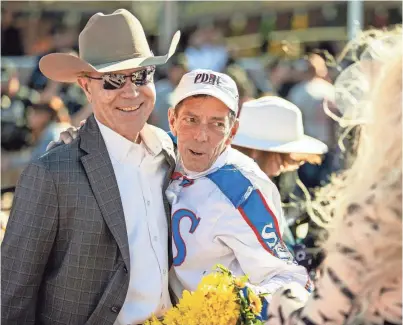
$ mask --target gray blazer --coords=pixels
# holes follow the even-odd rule
[[[119,190],[112,165],[103,139],[94,117],[92,115],[80,130],[77,138],[70,144],[57,147],[29,165],[21,175],[15,194],[13,205],[1,249],[1,287],[2,325],[17,324],[42,324],[113,325],[126,296],[128,288],[130,271],[129,250],[125,220]],[[175,165],[175,158],[172,144],[168,138],[167,150],[162,150],[169,168],[163,189],[164,193]],[[171,231],[170,222],[170,208],[168,202],[164,199],[169,231]],[[172,253],[169,249],[170,264],[172,260]]]

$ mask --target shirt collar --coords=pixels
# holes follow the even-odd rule
[[[155,156],[159,154],[162,150],[162,146],[160,141],[157,136],[153,131],[147,123],[140,132],[141,143],[139,144],[136,143],[127,139],[108,127],[104,125],[95,118],[109,153],[117,160],[122,163],[128,156],[131,151],[135,151],[135,155],[140,157],[139,164],[143,155],[143,147],[150,155]]]
[[[161,141],[161,140],[158,136],[150,126],[150,125],[146,123],[143,128],[140,132],[140,137],[142,142],[147,150],[152,156],[156,156],[161,153],[161,152],[163,148]]]
[[[182,159],[180,159],[180,164],[179,168],[184,172],[185,176],[186,174],[189,178],[196,179],[212,173],[220,168],[226,164],[227,162],[230,149],[230,146],[227,146],[227,147],[216,160],[210,168],[202,172],[193,172],[188,170],[183,166]]]

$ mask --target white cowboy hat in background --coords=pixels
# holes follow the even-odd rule
[[[111,14],[96,13],[89,20],[79,36],[79,57],[70,54],[62,53],[54,53],[46,55],[40,60],[39,65],[41,72],[50,79],[61,82],[75,82],[78,76],[83,73],[96,72],[104,73],[153,65],[160,65],[166,63],[174,53],[180,38],[180,33],[178,30],[173,37],[168,53],[163,56],[153,56],[148,44],[143,27],[137,18],[131,13],[124,9],[119,9]]]
[[[258,99],[245,102],[242,107],[239,119],[239,129],[232,142],[232,144],[242,147],[266,151],[282,153],[320,154],[325,154],[328,150],[327,145],[320,141],[304,134],[304,130],[301,111],[292,103],[279,97],[273,96],[267,96]]]

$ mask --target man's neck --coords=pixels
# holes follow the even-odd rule
[[[141,137],[140,132],[138,133],[134,136],[128,136],[124,134],[119,133],[114,130],[98,119],[94,113],[95,120],[100,124],[107,128],[123,137],[131,142],[138,144],[142,143],[141,142]]]

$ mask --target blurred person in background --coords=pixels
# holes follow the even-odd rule
[[[1,56],[21,56],[25,54],[24,50],[24,46],[22,36],[22,32],[20,28],[17,24],[17,20],[15,19],[15,15],[13,11],[6,9],[2,8],[1,25]]]
[[[91,105],[87,101],[85,94],[77,83],[62,83],[56,82],[52,80],[48,80],[45,87],[41,93],[39,103],[45,103],[49,102],[52,98],[57,97],[61,98],[68,112],[71,117],[71,123],[74,125],[78,125],[79,121],[88,118],[92,112]],[[65,50],[60,50],[61,53],[66,53],[71,55],[78,56],[77,52],[67,49]]]
[[[30,29],[25,31],[28,35],[29,39],[28,48],[27,54],[33,56],[41,56],[45,53],[49,52],[53,45],[53,35],[57,28],[56,26],[61,22],[56,20],[52,13],[44,12],[35,14],[29,21],[29,25],[25,27]]]
[[[28,145],[28,137],[29,131],[26,125],[26,117],[27,107],[32,104],[39,102],[40,94],[36,91],[25,86],[20,83],[18,71],[14,64],[8,60],[3,58],[1,66],[1,136],[2,152],[14,152],[19,150]]]
[[[29,150],[13,156],[2,156],[2,164],[1,168],[6,171],[10,168],[24,168],[30,161],[39,157],[46,152],[46,148],[50,141],[58,139],[60,131],[70,126],[70,119],[67,110],[59,97],[54,97],[47,103],[38,103],[30,105],[27,109],[26,125],[29,131]]]
[[[222,33],[217,29],[208,25],[207,27],[202,27],[195,31],[190,37],[189,44],[184,53],[187,59],[189,71],[197,69],[208,69],[219,72],[223,72],[228,61],[229,56],[227,48],[225,46]]]
[[[382,32],[370,43],[368,56],[363,55],[358,62],[359,67],[354,74],[342,73],[338,78],[344,78],[343,83],[334,82],[340,87],[339,92],[353,99],[353,107],[340,107],[341,112],[352,111],[360,119],[354,120],[344,115],[340,121],[351,123],[360,130],[355,159],[352,166],[333,179],[329,184],[319,191],[315,205],[322,219],[328,223],[329,237],[323,245],[327,256],[321,266],[322,276],[318,279],[314,293],[308,298],[302,287],[295,284],[286,286],[275,294],[269,309],[270,316],[269,325],[309,324],[316,325],[326,324],[333,325],[351,324],[392,325],[402,324],[402,57],[402,33],[400,28],[395,31]],[[375,74],[366,74],[365,67],[369,62],[382,68]]]
[[[234,80],[237,86],[239,94],[239,109],[238,114],[240,113],[242,105],[247,101],[254,99],[257,93],[257,90],[254,84],[250,80],[246,71],[239,65],[235,63],[232,63],[226,67],[225,72],[228,75]]]
[[[291,102],[276,96],[266,96],[258,99],[249,101],[243,104],[240,116],[240,126],[231,146],[255,160],[258,165],[277,186],[283,203],[287,202],[290,198],[290,194],[294,192],[297,184],[297,171],[304,163],[321,164],[323,155],[327,152],[328,148],[323,142],[304,134],[304,129],[301,111]],[[312,271],[315,265],[312,255],[307,253],[304,246],[297,242],[289,227],[285,227],[284,239],[287,245],[293,253],[298,263],[306,267],[308,271]],[[300,215],[301,209],[292,210],[284,209],[287,225],[291,226]]]
[[[172,58],[167,71],[167,77],[158,81],[155,83],[156,91],[156,101],[154,109],[150,116],[149,123],[162,129],[168,132],[169,130],[168,115],[168,111],[172,104],[172,98],[173,92],[176,87],[179,83],[184,74],[188,73],[188,67],[187,63],[186,58],[183,54],[179,54]]]
[[[29,146],[30,134],[29,128],[26,125],[26,107],[31,103],[39,100],[39,94],[20,84],[17,68],[6,59],[2,59],[1,72],[1,157],[3,162],[13,156],[20,156],[21,150],[25,150]],[[6,173],[2,165],[1,172],[2,188],[14,188],[21,171],[21,169],[7,170]]]
[[[306,58],[300,59],[294,63],[294,71],[295,77],[301,81],[293,87],[288,94],[287,99],[297,106],[301,111],[306,134],[321,141],[327,145],[329,149],[322,164],[318,165],[306,164],[299,169],[299,175],[302,182],[309,188],[313,188],[318,186],[324,181],[326,182],[329,176],[336,168],[335,162],[336,146],[337,142],[336,137],[336,123],[325,113],[323,105],[325,101],[335,103],[335,95],[334,86],[326,80],[328,75],[327,69],[324,61],[318,54],[312,54]]]
[[[31,88],[40,91],[40,97],[39,102],[44,103],[48,103],[53,97],[60,97],[65,105],[71,118],[71,123],[74,125],[78,125],[80,121],[89,117],[92,112],[91,106],[88,103],[85,95],[77,84],[55,82],[46,78],[39,69],[39,61],[44,55],[55,52],[59,52],[77,56],[79,55],[75,50],[76,44],[77,32],[63,25],[57,26],[57,25],[53,27],[50,38],[50,43],[46,51],[41,53],[37,58],[36,64],[29,81],[28,84]]]
[[[28,82],[28,86],[31,88],[41,92],[42,96],[41,101],[46,102],[57,93],[61,86],[48,80],[41,72],[39,68],[39,62],[43,56],[53,52],[74,53],[73,49],[76,47],[77,32],[65,26],[61,25],[51,27],[51,34],[48,38],[48,45],[41,50],[36,59],[35,67]],[[46,23],[53,24],[49,21],[45,20]]]
[[[266,68],[270,89],[271,87],[271,93],[283,98],[286,98],[288,94],[291,89],[297,82],[294,78],[294,76],[291,62],[287,59],[283,59],[278,57],[269,62]]]

